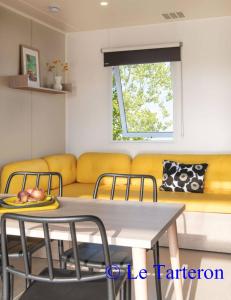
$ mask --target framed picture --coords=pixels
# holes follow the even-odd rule
[[[34,48],[33,48],[23,45],[20,46],[21,56],[21,65],[22,73],[28,75],[28,86],[33,87],[40,87],[40,77],[39,58],[39,50]]]

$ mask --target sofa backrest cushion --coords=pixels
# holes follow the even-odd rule
[[[131,165],[131,158],[129,155],[116,153],[97,153],[85,153],[80,156],[78,160],[77,177],[77,182],[84,183],[95,183],[99,175],[106,173],[130,173]],[[104,183],[108,183],[105,180]]]
[[[139,173],[154,175],[157,180],[157,184],[159,188],[162,182],[163,164],[163,160],[169,160],[176,161],[182,163],[207,163],[208,167],[205,176],[205,184],[204,193],[231,193],[231,154],[211,155],[171,154],[140,154],[135,157],[133,161],[131,170],[132,174]]]
[[[71,154],[62,154],[58,155],[53,155],[44,157],[44,159],[47,163],[48,165],[49,171],[53,172],[57,172],[61,173],[64,186],[70,184],[74,183],[76,180],[76,176],[77,160],[75,156]],[[52,181],[52,189],[58,188],[59,184],[58,179],[57,177],[54,177]]]
[[[45,160],[41,159],[32,159],[34,160],[29,160],[16,162],[8,164],[4,166],[3,167],[1,173],[1,191],[3,194],[6,184],[7,180],[10,174],[17,171],[29,171],[33,172],[34,171],[47,172],[49,171],[48,166]],[[11,185],[9,190],[10,191],[8,192],[13,194],[17,193],[21,190],[22,182],[22,177],[17,176],[12,179]],[[36,184],[35,177],[29,176],[27,180],[27,187],[35,187]],[[42,177],[39,185],[45,189],[47,188],[47,179]]]

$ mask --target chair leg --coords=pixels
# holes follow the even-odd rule
[[[67,268],[67,264],[65,259],[61,259],[60,263],[60,267],[63,271],[64,270]]]
[[[131,300],[131,280],[129,279],[127,279],[125,285],[126,283],[126,295],[125,299],[127,300]]]
[[[121,287],[120,292],[120,300],[125,300],[125,295],[126,291],[124,290],[126,290],[125,285],[124,283]]]
[[[158,278],[158,273],[157,268],[154,268],[155,272],[155,280],[156,290],[157,298],[158,300],[162,300],[161,285],[161,279]],[[159,257],[159,242],[156,242],[156,243],[153,248],[153,255],[154,263],[155,265],[159,265],[160,264]]]
[[[64,249],[64,245],[62,240],[58,240],[58,252],[60,267],[61,269],[65,269],[66,267],[66,261],[63,260]]]
[[[30,252],[28,252],[28,259],[29,269],[29,273],[31,273],[32,269],[32,256]],[[30,284],[31,284],[31,280],[27,279],[26,280],[26,289],[29,288]]]
[[[10,274],[10,300],[13,300],[14,298],[14,275],[12,274]]]
[[[3,270],[3,279],[2,296],[2,300],[7,300],[11,299],[11,291],[10,274],[8,272]]]

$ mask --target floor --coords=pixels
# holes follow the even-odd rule
[[[187,266],[187,268],[199,269],[222,269],[224,273],[224,280],[217,280],[213,279],[209,280],[204,279],[198,280],[192,280],[188,279],[183,282],[183,290],[184,300],[231,300],[231,254],[226,254],[207,252],[201,251],[181,250],[180,255],[181,265]],[[173,281],[164,279],[162,282],[162,289],[163,299],[168,300],[175,300],[174,294]],[[168,248],[161,248],[160,263],[168,265],[170,267],[169,255]],[[153,276],[149,280],[149,300],[156,299],[152,296],[154,292]],[[151,265],[151,258],[149,255],[149,265]]]
[[[204,300],[208,299],[215,300],[231,300],[231,254],[224,254],[207,252],[186,250],[181,250],[180,252],[181,264],[194,269],[202,268],[205,269],[223,269],[224,275],[224,280],[217,280],[213,279],[209,280],[204,279],[198,280],[185,280],[183,284],[184,300]],[[172,280],[162,279],[162,285],[163,299],[168,300],[174,300],[174,292]],[[151,267],[149,269],[150,275],[148,280],[149,288],[149,300],[155,299],[154,280]],[[167,248],[161,248],[161,264],[165,264],[169,268],[169,254]],[[45,265],[46,261],[43,259],[35,259],[34,264],[34,269],[42,269]],[[24,287],[24,282],[18,279],[15,283],[15,294],[19,294]],[[151,255],[149,255],[148,260],[150,267],[152,264]]]

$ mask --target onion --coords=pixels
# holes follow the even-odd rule
[[[20,192],[19,192],[17,196],[19,200],[19,202],[20,202],[24,203],[28,201],[29,193],[28,195],[27,191],[22,191]]]
[[[34,188],[31,193],[30,196],[32,198],[39,201],[44,200],[45,196],[45,193],[43,189]]]
[[[27,188],[26,191],[30,196],[33,190],[33,188]]]

